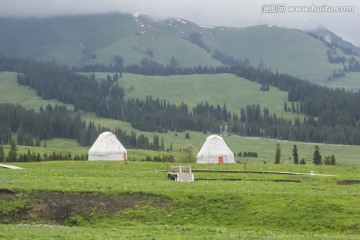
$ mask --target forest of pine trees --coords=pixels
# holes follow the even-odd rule
[[[227,124],[228,132],[248,136],[260,136],[287,140],[350,144],[360,144],[360,109],[357,105],[360,101],[360,94],[346,91],[342,89],[331,89],[318,86],[286,74],[274,73],[269,70],[245,66],[217,67],[170,68],[168,74],[217,73],[231,73],[266,86],[275,87],[288,92],[288,98],[290,109],[298,109],[303,115],[293,121],[279,117],[258,105],[250,105],[236,113],[229,112],[225,104],[216,106],[203,102],[191,109],[184,103],[177,105],[149,96],[145,99],[125,98],[123,89],[115,80],[121,76],[121,72],[98,83],[92,74],[86,75],[78,75],[69,67],[10,58],[0,57],[0,71],[9,71],[18,72],[18,82],[31,87],[44,99],[54,98],[65,103],[69,103],[75,105],[75,111],[80,110],[96,113],[100,117],[110,118],[130,122],[133,127],[140,130],[155,132],[178,131],[191,130],[205,132],[219,132],[220,126]],[[38,126],[22,126],[9,121],[5,124],[0,124],[2,132],[1,141],[8,142],[12,133],[19,132],[26,145],[26,134],[32,134],[33,138],[46,139],[55,136],[72,138],[76,139],[83,145],[89,145],[93,138],[99,131],[97,126],[86,126],[77,120],[75,129],[62,122],[49,127],[50,131],[34,133]],[[158,68],[147,68],[151,61],[142,61],[140,73],[145,74],[145,69],[152,70],[150,74],[161,75],[166,73],[167,66],[158,65]],[[144,146],[151,148],[156,148],[146,141],[141,138]],[[39,115],[49,114],[48,109],[42,109]],[[120,69],[128,70],[126,66],[116,66]],[[122,65],[121,57],[118,56],[118,64]],[[140,146],[141,144],[133,142],[131,146]],[[65,115],[58,118],[62,119]]]
[[[18,145],[27,145],[29,146],[40,145],[40,140],[56,138],[63,138],[74,139],[78,141],[80,145],[87,146],[92,145],[100,133],[110,129],[99,126],[90,121],[87,125],[81,118],[79,114],[75,114],[63,107],[47,105],[46,108],[40,108],[39,113],[33,110],[29,110],[19,105],[5,104],[0,104],[0,144],[10,144],[12,133],[17,133],[17,137]],[[161,140],[155,133],[151,141],[143,135],[138,136],[133,131],[129,134],[118,128],[113,132],[121,141],[125,145],[130,148],[136,148],[156,150],[161,150]]]

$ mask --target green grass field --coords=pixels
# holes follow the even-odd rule
[[[44,100],[38,96],[37,96],[35,91],[27,86],[21,86],[17,84],[16,79],[17,74],[12,72],[0,72],[0,103],[6,103],[19,104],[27,108],[38,110],[40,107],[44,107],[49,104],[53,105],[62,105],[60,106],[66,105],[69,110],[73,109],[73,106],[64,104],[56,100]]]
[[[166,163],[134,162],[118,163],[110,162],[78,162],[69,161],[61,162],[17,163],[23,170],[0,169],[0,239],[178,239],[358,239],[360,231],[359,185],[338,185],[339,181],[360,180],[358,168],[341,166],[323,167],[326,172],[337,176],[324,177],[306,175],[300,176],[239,173],[235,174],[207,173],[195,173],[195,183],[177,183],[166,178],[166,173],[157,171],[166,169],[170,165]],[[272,165],[247,164],[248,170],[309,172],[311,170],[320,171],[320,166]],[[241,165],[216,166],[192,165],[193,169],[210,169],[214,170],[239,169]]]
[[[157,76],[148,76],[129,74],[123,74],[123,78],[119,79],[119,84],[124,86],[127,97],[136,97],[144,99],[150,95],[154,98],[165,99],[171,103],[179,104],[183,102],[189,105],[190,108],[202,102],[208,101],[209,103],[214,105],[219,104],[221,107],[225,103],[229,111],[240,115],[240,108],[245,108],[249,104],[260,104],[261,108],[268,107],[270,112],[287,118],[294,119],[297,115],[290,113],[283,112],[283,105],[287,98],[287,93],[274,88],[267,92],[260,91],[259,84],[235,76],[230,74],[222,74],[210,75],[206,74],[200,75],[191,75],[167,76],[163,77]],[[26,86],[19,86],[16,82],[16,73],[6,72],[0,72],[0,103],[7,103],[20,104],[25,107],[38,110],[42,106],[50,104],[66,105],[55,100],[44,100],[37,96],[35,91]],[[106,78],[107,73],[96,73],[97,79]],[[68,109],[73,109],[73,105],[67,105]],[[189,85],[195,86],[189,89]]]
[[[253,104],[260,104],[261,108],[268,107],[270,112],[287,118],[294,119],[296,115],[291,113],[287,113],[283,111],[284,102],[287,101],[287,93],[274,88],[269,91],[264,92],[260,90],[260,85],[242,78],[237,77],[231,74],[204,74],[186,75],[166,76],[162,77],[158,76],[148,76],[129,74],[123,74],[123,78],[119,79],[119,84],[123,86],[127,97],[145,99],[146,96],[153,96],[153,98],[165,99],[169,102],[178,104],[185,103],[191,108],[202,102],[206,101],[210,104],[223,106],[224,102],[228,110],[239,115],[241,108],[246,108],[246,105]],[[96,73],[96,78],[106,78],[107,73]]]
[[[359,86],[360,78],[360,73],[354,72],[350,73],[347,73],[345,78],[341,78],[333,80],[329,82],[328,81],[328,86],[332,88],[343,88],[353,90],[354,92],[358,92],[360,90]]]

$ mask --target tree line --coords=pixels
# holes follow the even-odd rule
[[[19,73],[17,78],[18,84],[27,85],[34,89],[41,98],[48,99],[56,99],[62,102],[74,105],[75,111],[80,110],[96,113],[97,116],[115,119],[130,122],[134,128],[146,131],[155,131],[162,132],[170,130],[173,131],[183,131],[187,129],[199,131],[212,131],[216,132],[223,118],[222,115],[226,116],[230,114],[219,106],[208,106],[207,112],[202,112],[203,105],[200,104],[191,111],[185,103],[179,105],[171,104],[164,100],[154,99],[150,96],[145,99],[131,98],[125,99],[122,87],[118,87],[118,82],[112,77],[102,80],[99,84],[91,73],[87,76],[74,73],[68,68],[64,66],[59,66],[49,63],[29,62],[25,60],[13,59],[2,57],[0,60],[0,70],[14,71]],[[221,116],[217,115],[221,112]]]
[[[202,68],[206,73],[223,72],[231,73],[255,82],[280,89],[288,92],[288,100],[293,105],[299,106],[299,113],[304,114],[293,121],[272,115],[267,108],[261,109],[260,105],[249,105],[236,113],[231,113],[227,110],[226,105],[212,105],[203,102],[191,109],[184,103],[177,105],[149,96],[144,99],[132,98],[126,98],[122,88],[118,86],[115,75],[98,82],[92,74],[85,76],[74,73],[68,67],[32,62],[28,65],[28,61],[0,57],[0,70],[20,72],[18,79],[20,84],[26,84],[35,89],[38,94],[44,98],[54,98],[64,102],[74,104],[76,110],[82,110],[96,113],[100,117],[105,117],[130,122],[134,128],[146,131],[155,131],[159,132],[192,130],[205,132],[210,131],[215,133],[220,131],[220,126],[227,125],[230,132],[247,136],[261,136],[289,140],[349,144],[360,144],[360,128],[359,124],[360,112],[358,105],[360,101],[360,94],[347,91],[343,89],[332,89],[318,86],[289,75],[276,72],[274,73],[269,70],[244,66],[224,66],[217,68]],[[41,71],[45,71],[44,76]]]
[[[40,153],[31,152],[29,149],[27,152],[28,153],[18,154],[18,151],[17,146],[14,140],[11,140],[10,145],[10,149],[8,153],[9,154],[6,154],[2,145],[0,145],[0,162],[30,162],[51,161],[72,160],[87,160],[89,155],[85,154],[78,155],[72,156],[69,152],[68,154],[58,153],[53,152],[49,154],[45,152],[42,156]]]
[[[100,125],[96,126],[91,120],[88,124],[80,118],[80,114],[67,110],[65,106],[57,106],[53,107],[49,105],[36,111],[27,109],[19,105],[7,104],[0,104],[0,144],[8,144],[11,142],[13,133],[17,133],[17,145],[40,146],[40,140],[56,138],[64,138],[77,140],[81,146],[88,146],[92,145],[100,133],[107,131],[111,130]],[[159,139],[158,135],[154,134],[152,141],[142,134],[138,136],[135,132],[128,133],[117,127],[113,132],[126,147],[131,148],[136,148],[156,150],[165,150],[163,138]]]

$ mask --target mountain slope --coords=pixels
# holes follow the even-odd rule
[[[265,66],[270,68],[275,71],[290,73],[295,76],[310,80],[313,82],[319,83],[328,77],[330,72],[339,67],[328,63],[326,57],[326,51],[327,49],[323,43],[314,39],[309,38],[307,34],[301,31],[267,26],[257,26],[240,29],[226,29],[222,30],[218,29],[209,37],[209,41],[214,45],[213,48],[221,49],[225,54],[235,56],[241,59],[248,58],[253,65],[258,66],[262,61]]]
[[[169,63],[171,56],[177,53],[178,58],[183,60],[183,65],[189,66],[197,64],[210,65],[219,64],[210,58],[202,50],[182,39],[172,37],[165,34],[156,32],[156,42],[153,34],[144,33],[144,25],[137,20],[134,16],[117,14],[111,14],[109,15],[98,15],[71,17],[63,17],[47,19],[0,19],[0,54],[8,56],[15,56],[25,58],[31,58],[46,61],[50,61],[54,60],[61,64],[76,65],[102,63],[107,65],[113,62],[114,57],[117,55],[123,56],[126,64],[139,63],[142,58],[146,56],[145,52],[151,49],[155,54],[154,59],[161,63]],[[178,50],[171,53],[166,47],[166,45]]]
[[[357,47],[353,44],[349,42],[344,40],[340,37],[335,34],[328,29],[324,27],[319,27],[316,29],[308,32],[311,34],[311,35],[321,40],[325,41],[329,43],[335,44],[341,48],[345,49],[345,51],[350,51],[354,53],[359,56],[360,56],[360,47]]]
[[[260,66],[269,68],[273,71],[288,73],[321,85],[328,85],[327,80],[332,73],[344,67],[339,63],[328,63],[327,54],[329,48],[323,40],[312,37],[307,33],[299,30],[282,28],[271,26],[258,26],[243,28],[211,27],[200,26],[183,19],[170,19],[163,21],[156,21],[144,16],[120,14],[108,14],[104,15],[93,15],[60,17],[45,19],[0,19],[0,55],[13,56],[24,58],[31,58],[46,61],[55,61],[60,64],[65,64],[73,66],[80,66],[84,64],[114,64],[114,57],[119,56],[123,57],[125,65],[138,64],[145,57],[163,64],[170,64],[172,56],[176,61],[177,66],[195,66],[200,65],[217,66],[223,64],[212,58],[213,52],[218,51],[237,60],[249,60],[250,65],[256,67]],[[337,83],[331,86],[341,86],[342,81],[347,82],[348,76],[336,79]],[[353,80],[350,78],[351,84],[356,89],[360,87],[360,83],[353,84]],[[342,49],[337,49],[338,54],[343,54]],[[337,39],[335,33],[331,39]],[[354,55],[357,60],[360,58]]]
[[[27,108],[37,110],[41,107],[45,108],[49,104],[54,106],[57,105],[61,106],[65,106],[69,109],[72,110],[75,108],[71,105],[62,103],[54,99],[49,100],[45,100],[38,96],[35,91],[27,86],[22,86],[17,83],[16,80],[17,73],[11,72],[0,72],[0,103],[9,103],[17,105],[18,104]]]

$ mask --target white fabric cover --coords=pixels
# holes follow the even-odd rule
[[[100,134],[90,149],[88,153],[88,160],[93,161],[101,160],[118,161],[126,160],[127,155],[127,151],[114,134],[110,132],[102,132],[104,133]]]
[[[219,164],[219,157],[223,159],[223,164],[233,164],[235,163],[234,156],[233,152],[231,151],[223,139],[223,138],[217,135],[210,135],[212,136],[208,136],[204,144],[197,155],[197,164]]]

